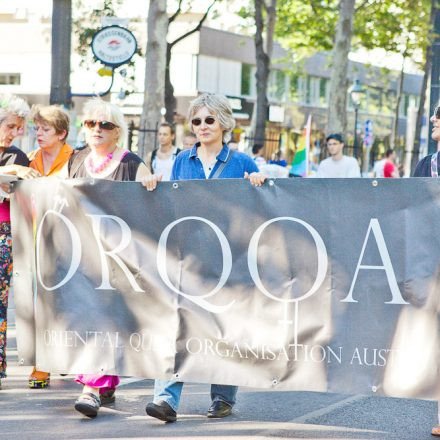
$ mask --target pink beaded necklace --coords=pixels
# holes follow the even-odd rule
[[[97,165],[94,164],[93,160],[91,155],[88,156],[85,163],[87,168],[90,172],[94,174],[98,174],[102,172],[109,164],[111,161],[113,157],[113,152],[107,154],[105,158]]]

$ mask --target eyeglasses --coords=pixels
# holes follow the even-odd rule
[[[213,125],[215,123],[216,119],[212,116],[207,116],[204,120],[205,124],[209,125]],[[202,119],[200,118],[195,118],[191,120],[192,125],[197,126],[201,125],[202,121]]]
[[[118,127],[117,125],[111,122],[107,121],[87,120],[83,121],[83,125],[90,129],[92,129],[97,125],[98,125],[100,129],[110,131]]]

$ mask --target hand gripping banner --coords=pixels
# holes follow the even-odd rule
[[[290,179],[270,180],[261,188],[252,187],[246,180],[196,181],[161,183],[154,192],[147,192],[140,184],[94,180],[59,180],[46,178],[17,183],[12,202],[14,277],[18,348],[22,364],[35,364],[40,370],[67,373],[97,373],[272,388],[435,398],[439,391],[439,331],[438,327],[440,240],[440,184],[437,179]]]

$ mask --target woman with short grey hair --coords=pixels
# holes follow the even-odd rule
[[[254,161],[248,156],[243,153],[231,150],[227,144],[231,137],[231,133],[235,126],[231,105],[225,96],[209,93],[205,93],[191,101],[188,113],[188,120],[191,131],[195,134],[197,142],[192,148],[179,153],[174,163],[170,180],[203,179],[232,178],[247,178],[254,186],[261,186],[266,178],[265,174],[259,173]],[[161,180],[161,176],[153,174],[142,178],[142,184],[150,191],[154,190]]]
[[[192,101],[191,101],[188,113],[188,120],[191,126],[191,131],[194,132],[194,128],[191,122],[195,114],[204,107],[213,115],[217,117],[223,133],[222,139],[224,143],[228,143],[231,138],[231,134],[236,124],[232,112],[231,106],[228,100],[225,96],[207,93],[201,95]]]
[[[198,141],[192,148],[179,153],[174,163],[171,175],[171,180],[214,179],[231,179],[244,178],[249,180],[252,185],[261,186],[267,177],[260,172],[252,159],[243,153],[231,150],[226,143],[230,138],[231,132],[235,125],[230,104],[224,96],[208,94],[203,94],[191,102],[189,110],[189,120],[190,126]],[[147,414],[165,422],[172,422],[176,421],[183,383],[173,380],[155,380],[153,402],[148,403],[146,410]],[[211,405],[206,413],[208,418],[221,418],[229,416],[235,403],[238,388],[232,385],[224,384],[211,384]],[[144,177],[142,183],[150,191],[155,189],[159,180],[156,175]]]
[[[37,177],[39,173],[31,168],[27,168],[29,164],[26,154],[12,145],[14,139],[22,135],[24,131],[25,121],[30,109],[27,103],[22,99],[14,95],[0,95],[0,174],[14,174],[21,178]],[[1,379],[6,377],[6,339],[7,315],[9,288],[12,271],[12,263],[11,246],[12,242],[11,231],[9,199],[4,199],[0,204],[0,389],[1,387]]]

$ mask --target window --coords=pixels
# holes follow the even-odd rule
[[[298,78],[298,100],[303,104],[319,107],[325,107],[327,103],[328,99],[328,80],[324,78],[312,76],[307,75],[307,76]]]
[[[327,104],[328,100],[328,83],[329,81],[325,78],[319,78],[319,104],[320,106],[324,106]]]
[[[242,64],[241,75],[241,95],[243,95],[247,96],[251,95],[251,80],[252,66],[248,64]]]
[[[278,101],[283,101],[286,96],[286,76],[284,72],[279,70],[271,70],[269,75],[268,82],[268,98]]]
[[[418,109],[419,103],[419,96],[403,93],[400,102],[399,115],[402,116],[408,116],[408,109],[410,108],[414,108]]]
[[[296,73],[292,73],[290,76],[290,98],[293,102],[297,102],[300,100],[299,79],[299,75]]]
[[[21,80],[21,76],[20,73],[0,73],[0,85],[20,85]]]
[[[393,90],[387,90],[385,99],[383,103],[383,111],[385,114],[392,115],[394,114],[397,100],[396,92]]]
[[[285,84],[285,77],[286,79],[284,72],[280,71],[276,71],[276,88],[275,95],[278,100],[284,100],[285,96],[286,89]]]
[[[383,112],[383,93],[382,89],[375,87],[365,87],[367,91],[366,98],[366,110],[371,113],[375,114],[379,114]]]

